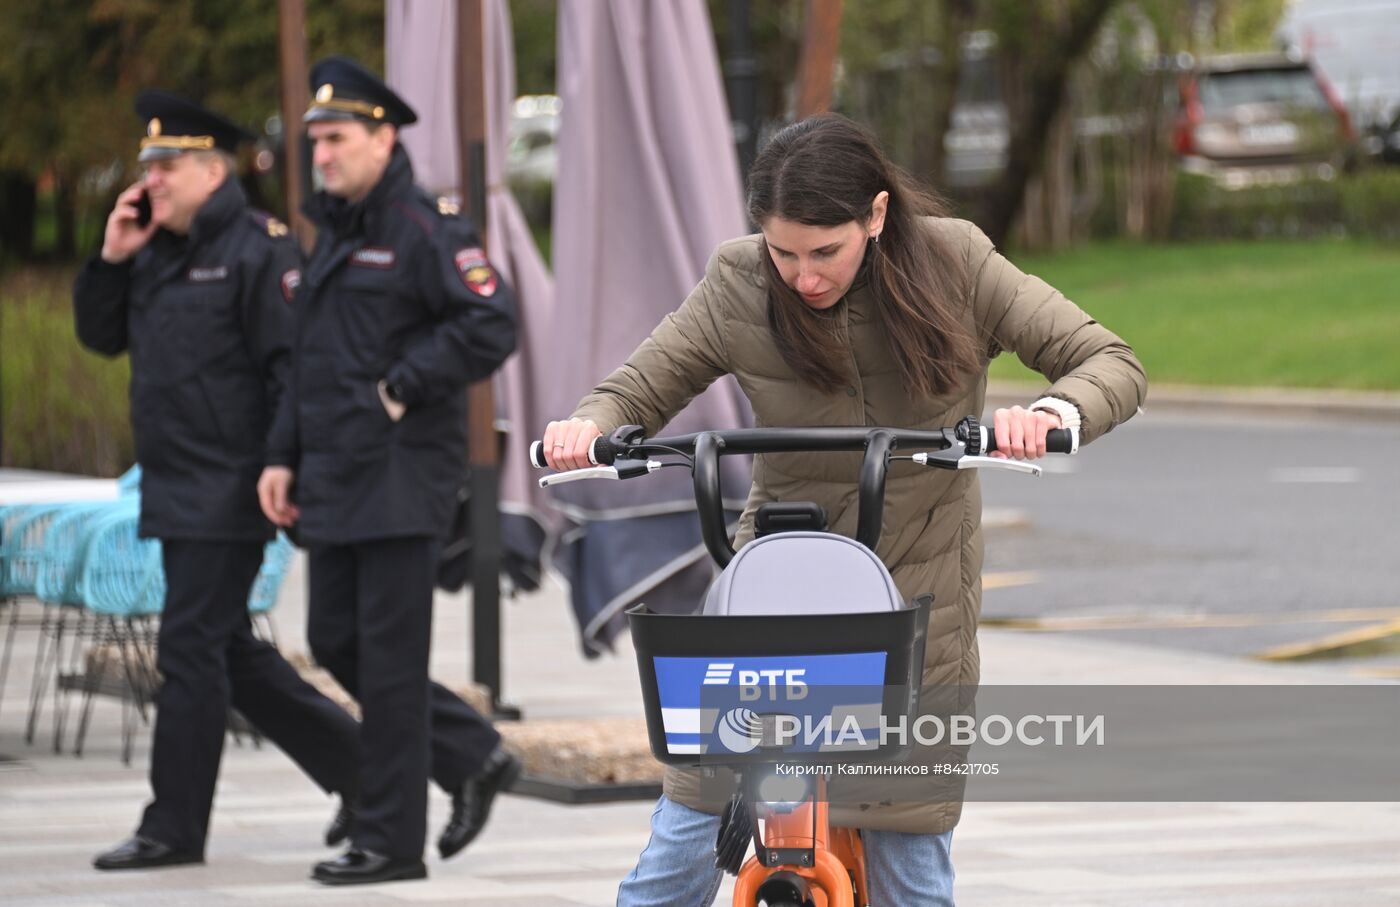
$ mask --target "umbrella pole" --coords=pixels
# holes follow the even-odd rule
[[[470,518],[473,545],[471,569],[473,611],[471,635],[473,679],[489,691],[493,718],[519,719],[521,710],[501,701],[501,635],[499,574],[501,559],[499,515],[499,452],[495,428],[495,404],[492,380],[488,377],[468,388],[468,459],[471,477]],[[483,0],[459,0],[457,9],[456,56],[458,142],[463,210],[469,213],[488,253],[485,153],[486,131]]]

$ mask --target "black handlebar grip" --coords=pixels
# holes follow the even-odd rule
[[[1047,434],[1047,453],[1070,454],[1077,451],[1076,433],[1074,429],[1051,429]],[[986,452],[994,451],[998,449],[997,441],[992,426],[988,425],[985,427],[987,443]]]
[[[622,451],[606,437],[598,436],[592,443],[590,450],[590,460],[597,465],[612,465]]]
[[[597,465],[610,465],[614,463],[619,452],[618,448],[604,436],[598,436],[592,443],[589,454],[591,462]],[[548,464],[544,456],[543,441],[536,440],[531,443],[529,450],[529,458],[532,465],[536,468],[547,468]]]

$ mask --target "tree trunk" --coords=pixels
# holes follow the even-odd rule
[[[994,243],[1004,244],[1021,207],[1027,184],[1039,171],[1042,161],[1042,150],[1057,115],[1063,106],[1067,84],[1073,65],[1088,49],[1102,22],[1116,0],[1086,0],[1072,6],[1066,25],[1037,44],[1050,50],[1048,54],[1028,62],[1026,83],[1027,97],[1024,114],[1013,117],[1006,165],[1001,177],[991,190],[984,227]]]
[[[33,257],[34,225],[37,202],[37,187],[30,175],[16,171],[6,171],[0,174],[0,261],[12,257],[23,260]]]
[[[799,120],[830,109],[833,90],[836,57],[838,53],[843,0],[807,0],[799,74],[796,116]]]
[[[1073,157],[1074,153],[1073,116],[1070,105],[1065,103],[1051,125],[1044,149],[1041,202],[1042,239],[1039,249],[1058,251],[1068,248],[1072,241],[1072,209],[1074,189]]]
[[[54,209],[56,229],[55,257],[61,260],[72,260],[76,254],[76,227],[77,207],[76,178],[65,172],[56,169],[54,183]]]
[[[1171,74],[1169,70],[1159,67],[1143,73],[1139,80],[1137,109],[1143,119],[1127,138],[1127,160],[1125,186],[1124,231],[1130,237],[1136,239],[1163,238],[1169,230],[1175,169],[1169,146],[1169,125],[1163,107],[1163,97]]]

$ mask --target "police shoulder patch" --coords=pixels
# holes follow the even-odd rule
[[[286,271],[282,276],[280,282],[285,301],[289,304],[293,302],[296,290],[299,286],[301,281],[300,269],[293,268]]]
[[[455,253],[454,259],[459,275],[467,287],[479,296],[488,297],[493,295],[498,285],[498,280],[482,249],[478,247],[466,247]]]

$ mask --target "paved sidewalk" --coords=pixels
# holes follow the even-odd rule
[[[207,866],[130,874],[100,874],[89,868],[91,855],[130,833],[147,796],[144,742],[131,768],[120,765],[116,703],[100,701],[84,758],[51,753],[46,712],[39,747],[22,742],[34,632],[21,634],[0,714],[0,751],[21,761],[0,764],[0,900],[9,907],[99,907],[103,905],[388,905],[412,902],[544,907],[613,904],[618,880],[629,870],[645,840],[650,803],[570,807],[514,796],[503,797],[483,838],[451,862],[429,859],[429,880],[357,890],[325,889],[306,880],[310,865],[330,852],[317,843],[334,807],[279,752],[229,745],[216,804]],[[1400,904],[1400,804],[1146,804],[970,803],[954,839],[960,907],[1206,904],[1236,906]],[[632,652],[625,643],[616,657],[588,662],[580,655],[563,595],[554,590],[505,603],[505,695],[531,718],[639,715],[640,694]],[[1003,631],[981,633],[986,683],[1240,683],[1355,682],[1334,668],[1265,665],[1105,642]],[[467,680],[467,596],[442,596],[437,613],[433,674],[451,683]],[[281,644],[288,650],[304,649],[299,562],[276,613]],[[434,791],[430,821],[434,835],[444,818],[447,798]]]

